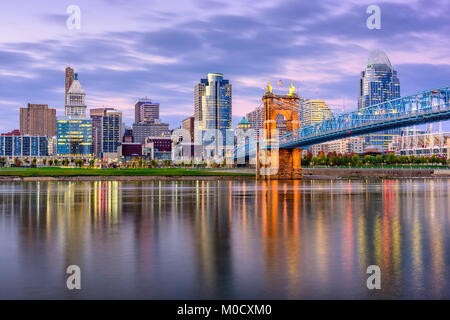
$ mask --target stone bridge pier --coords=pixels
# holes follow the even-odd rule
[[[281,149],[277,147],[278,139],[276,123],[276,119],[279,114],[283,115],[286,122],[286,132],[292,132],[299,129],[299,105],[300,97],[295,93],[295,89],[292,83],[288,95],[277,95],[272,92],[272,88],[269,81],[267,91],[262,98],[264,105],[264,137],[265,145],[262,149],[258,144],[257,149],[257,178],[266,179],[299,179],[302,177],[301,166],[301,149]]]

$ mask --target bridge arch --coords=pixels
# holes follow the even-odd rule
[[[258,173],[264,178],[279,179],[288,179],[299,178],[301,175],[301,149],[280,149],[276,146],[278,142],[276,122],[278,116],[281,115],[285,118],[286,124],[286,133],[293,132],[300,128],[299,117],[299,104],[300,98],[295,92],[295,87],[291,84],[288,95],[277,95],[272,92],[272,88],[269,81],[267,90],[262,99],[264,106],[264,141],[269,148],[265,148],[258,152],[258,157],[262,157],[261,170],[257,167]],[[256,163],[260,163],[258,158]]]

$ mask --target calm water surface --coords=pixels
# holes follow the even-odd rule
[[[409,180],[295,181],[256,182],[252,181],[62,182],[0,182],[0,298],[48,298],[77,299],[106,298],[171,299],[294,299],[333,298],[341,299],[450,298],[450,202],[449,179],[414,179]],[[67,291],[65,269],[74,263],[82,269],[82,291]],[[382,290],[370,292],[366,286],[366,267],[375,264],[382,269]]]

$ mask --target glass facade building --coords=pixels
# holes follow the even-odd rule
[[[116,153],[117,149],[121,142],[122,115],[121,111],[111,110],[107,110],[105,114],[102,118],[102,154],[109,153]]]
[[[197,106],[197,108],[201,107],[201,115],[197,112],[197,118],[202,117],[199,119],[195,119],[198,123],[198,127],[196,131],[196,144],[210,144],[215,140],[217,154],[225,155],[224,151],[219,151],[219,149],[233,144],[234,138],[232,131],[232,87],[228,80],[224,79],[223,74],[217,73],[208,73],[206,79],[201,79],[200,83],[195,87],[200,92],[195,92],[196,104],[200,103],[200,99],[197,96],[201,94],[201,106]],[[216,135],[212,135],[210,130],[215,130]],[[217,136],[220,134],[222,137]]]
[[[309,126],[323,121],[329,119],[333,117],[333,113],[332,112],[324,100],[301,99],[300,104],[300,122],[301,126]]]
[[[92,120],[90,119],[64,117],[57,119],[57,156],[80,157],[89,157],[93,156],[92,151],[93,136],[92,133]]]
[[[5,157],[44,157],[48,155],[48,150],[47,137],[43,136],[31,136],[27,135],[19,136],[10,136],[2,135],[0,138],[0,156]]]
[[[380,50],[375,50],[370,55],[365,69],[361,74],[359,85],[358,109],[364,108],[397,98],[400,98],[400,82],[397,76],[397,71],[393,69],[390,61],[385,53]],[[365,136],[367,146],[377,147],[381,151],[387,151],[394,137],[400,135],[400,129],[395,129],[376,133]]]
[[[146,98],[140,99],[135,103],[135,123],[153,123],[157,120],[159,120],[160,110],[160,105],[161,104],[152,102],[151,99]]]

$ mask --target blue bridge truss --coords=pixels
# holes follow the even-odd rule
[[[352,112],[334,116],[328,119],[313,125],[302,127],[301,129],[287,133],[285,137],[280,138],[277,148],[305,148],[319,143],[391,129],[398,128],[450,119],[450,87],[446,87],[438,89],[424,92],[388,101]],[[251,144],[247,146],[240,146],[235,149],[235,156],[240,157],[254,155],[256,151],[255,144]],[[260,147],[268,149],[272,147],[271,146]]]

